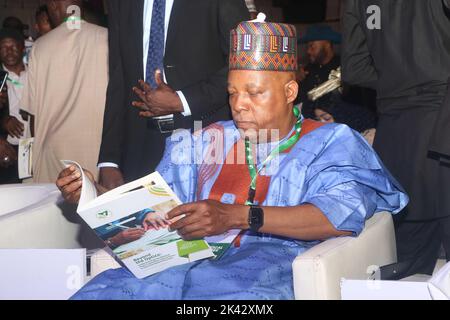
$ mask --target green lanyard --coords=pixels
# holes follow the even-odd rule
[[[253,160],[251,144],[249,138],[245,138],[245,146],[246,160],[249,171],[251,178],[251,183],[249,189],[248,199],[245,204],[248,205],[253,205],[255,200],[256,192],[256,184],[259,173],[266,167],[269,162],[273,160],[277,155],[289,149],[293,146],[299,141],[302,128],[302,120],[300,116],[300,112],[297,107],[294,107],[293,111],[298,120],[295,125],[295,135],[294,135],[286,141],[273,150],[269,155],[263,162],[259,171]]]
[[[7,80],[10,81],[14,86],[19,87],[23,87],[23,84],[20,82],[11,78],[8,75]]]
[[[72,15],[73,16],[66,17],[64,20],[64,22],[68,22],[68,21],[72,22],[77,21],[81,21],[82,19],[81,17]]]

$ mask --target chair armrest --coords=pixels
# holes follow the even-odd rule
[[[370,276],[368,266],[382,266],[396,262],[396,252],[394,226],[391,214],[386,212],[376,214],[366,222],[365,228],[358,238],[346,237],[334,238],[323,242],[300,255],[293,261],[293,273],[295,298],[299,300],[320,299],[341,299],[340,282],[342,278],[355,279],[366,279]]]
[[[92,279],[99,274],[110,269],[116,269],[122,267],[112,256],[108,251],[111,251],[107,248],[98,250],[91,256],[90,261],[90,273],[88,281]]]

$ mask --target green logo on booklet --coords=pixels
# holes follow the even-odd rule
[[[101,212],[97,213],[97,218],[102,219],[104,219],[110,217],[110,215],[109,211],[106,210],[106,211]]]
[[[209,243],[210,246],[213,252],[214,256],[213,260],[217,260],[221,258],[226,251],[231,245],[230,243]]]
[[[190,241],[186,241],[180,240],[182,241],[177,242],[177,247],[179,256],[182,257],[188,258],[189,255],[196,252],[208,249],[208,246],[205,241],[201,240]]]

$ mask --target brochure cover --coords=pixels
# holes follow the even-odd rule
[[[182,204],[158,172],[156,172],[117,188],[97,197],[96,189],[94,183],[86,176],[78,163],[64,159],[63,164],[67,166],[74,165],[82,172],[82,190],[77,212],[81,217],[96,233],[132,273],[138,278],[143,278],[173,266],[182,264],[214,256],[213,251],[205,240],[185,241],[175,232],[170,232],[168,227],[175,221],[165,220],[165,214],[177,206]]]

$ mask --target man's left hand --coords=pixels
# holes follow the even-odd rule
[[[185,240],[201,239],[207,236],[219,235],[231,229],[238,228],[236,221],[239,221],[239,217],[242,211],[244,213],[249,211],[243,206],[224,204],[220,202],[211,200],[206,200],[199,202],[181,205],[167,213],[167,218],[170,220],[184,215],[186,216],[170,224],[170,229],[178,231],[178,234]]]
[[[142,80],[139,81],[140,88],[134,87],[133,90],[142,101],[134,101],[132,105],[140,109],[139,115],[145,117],[154,117],[167,115],[175,113],[179,113],[184,111],[182,102],[177,93],[162,80],[162,74],[160,70],[156,70],[155,75],[155,80],[157,85],[157,89],[152,89],[149,84],[148,84]]]

